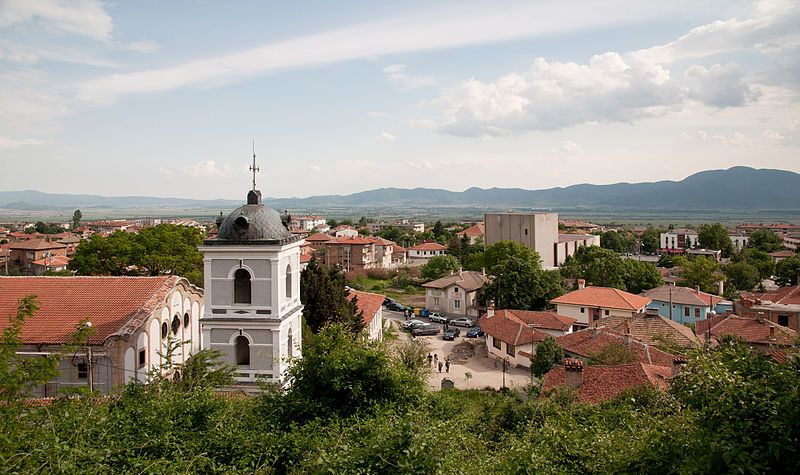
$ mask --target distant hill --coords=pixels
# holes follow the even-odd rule
[[[417,188],[411,189],[383,188],[346,195],[327,195],[304,198],[265,198],[265,202],[278,209],[310,209],[334,206],[407,207],[452,207],[469,206],[487,208],[591,208],[645,210],[777,210],[798,209],[800,205],[800,174],[781,170],[735,167],[725,170],[710,170],[697,173],[679,181],[664,181],[645,183],[621,183],[606,185],[579,184],[566,187],[540,190],[528,190],[516,188],[470,188],[460,193],[441,189]],[[118,197],[42,193],[37,191],[0,192],[0,208],[25,210],[40,209],[106,208],[117,209],[158,208],[184,208],[218,210],[232,208],[242,203],[235,200],[199,200],[132,196]]]

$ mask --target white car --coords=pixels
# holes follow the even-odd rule
[[[444,316],[436,312],[430,312],[428,317],[429,321],[433,322],[444,323],[448,321],[447,317]]]
[[[471,319],[465,317],[462,317],[450,320],[449,320],[448,324],[451,325],[456,326],[471,327],[475,325],[475,322]]]
[[[423,325],[427,323],[420,320],[414,319],[411,320],[400,322],[401,327],[406,330],[410,330],[417,326]]]

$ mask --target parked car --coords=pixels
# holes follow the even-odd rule
[[[425,323],[425,322],[419,320],[413,319],[411,320],[405,321],[400,323],[401,327],[406,330],[410,330],[417,326],[426,324]]]
[[[443,332],[442,337],[443,340],[449,340],[453,341],[456,337],[460,336],[460,330],[457,328],[449,328]]]
[[[405,306],[396,302],[390,302],[386,307],[388,310],[401,311],[401,312],[406,310]]]
[[[436,335],[440,332],[440,328],[438,325],[428,324],[424,324],[414,327],[411,332],[413,336],[432,335]]]
[[[396,301],[390,298],[386,297],[383,302],[384,307],[385,306],[387,306],[391,303],[393,303]]]
[[[447,317],[446,317],[442,315],[437,312],[430,312],[428,316],[429,320],[432,322],[442,323],[446,323],[448,321]]]
[[[466,337],[471,338],[481,337],[485,336],[485,333],[479,328],[481,327],[473,327],[466,333]]]
[[[471,319],[464,317],[459,317],[461,318],[456,318],[448,321],[449,325],[457,326],[470,327],[474,326],[475,322]]]

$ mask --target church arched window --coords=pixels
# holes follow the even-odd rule
[[[293,340],[293,334],[291,329],[289,329],[288,334],[287,349],[288,355],[289,357],[293,356],[293,345],[294,347]]]
[[[241,335],[236,337],[235,342],[235,356],[236,364],[242,366],[250,366],[250,345],[248,339],[244,336]]]
[[[244,303],[248,304],[251,303],[251,277],[249,272],[244,269],[238,269],[234,275],[234,303]]]
[[[286,270],[285,285],[286,289],[285,294],[286,292],[286,298],[291,298],[292,296],[292,272],[291,265],[287,265]]]

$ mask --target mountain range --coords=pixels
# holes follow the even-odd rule
[[[699,172],[679,181],[664,181],[641,183],[620,183],[604,185],[583,184],[539,190],[529,190],[518,188],[470,188],[461,192],[427,188],[382,188],[345,195],[323,195],[304,198],[265,198],[265,203],[278,209],[311,209],[335,206],[368,207],[465,207],[498,208],[518,207],[531,208],[589,208],[655,210],[784,210],[800,208],[800,174],[789,171],[738,166],[723,170],[711,170]],[[54,194],[28,190],[24,191],[0,191],[0,208],[18,210],[71,209],[80,208],[133,209],[172,208],[222,210],[238,206],[242,202],[235,200],[201,200],[132,196],[107,197],[95,195]]]

